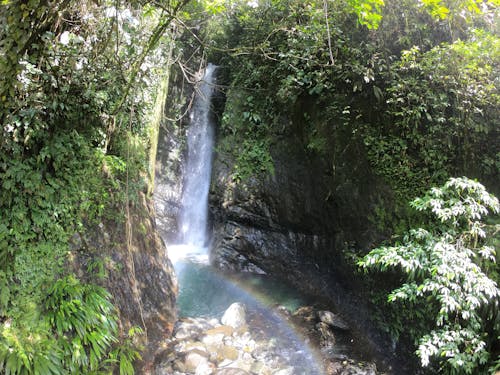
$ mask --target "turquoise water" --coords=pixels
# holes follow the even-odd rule
[[[180,287],[178,302],[180,316],[201,317],[220,317],[231,303],[236,302],[244,303],[249,307],[256,306],[270,308],[281,305],[292,311],[311,302],[310,300],[292,288],[276,280],[265,275],[245,274],[221,275],[210,265],[190,262],[180,262],[175,265]]]
[[[302,305],[306,305],[309,301],[293,289],[276,280],[265,275],[245,274],[224,275],[208,264],[207,250],[202,248],[197,249],[186,245],[170,247],[172,259],[179,283],[179,294],[177,302],[180,317],[199,317],[220,319],[227,308],[234,302],[239,302],[245,304],[249,329],[256,338],[266,340],[274,339],[278,349],[283,357],[288,359],[290,365],[294,366],[298,374],[309,375],[320,375],[324,374],[317,355],[305,342],[305,338],[300,335],[293,327],[274,307],[278,305],[283,305],[292,311]]]

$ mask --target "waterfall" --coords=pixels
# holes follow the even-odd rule
[[[179,218],[180,240],[185,244],[199,247],[203,247],[207,240],[208,196],[210,184],[212,157],[212,151],[214,143],[214,130],[213,117],[210,110],[214,87],[213,83],[216,66],[210,63],[206,69],[205,74],[198,88],[190,116],[190,124],[187,134],[187,151],[186,166],[184,176],[184,186],[182,194],[181,207]]]
[[[190,114],[190,123],[186,135],[187,143],[182,180],[182,193],[179,195],[178,180],[174,184],[168,178],[158,178],[157,191],[161,193],[155,196],[162,211],[166,211],[167,215],[156,217],[166,235],[176,227],[177,233],[165,241],[167,245],[168,256],[174,267],[179,287],[177,302],[180,317],[188,317],[212,320],[221,318],[228,307],[235,302],[245,304],[247,311],[247,322],[249,329],[241,338],[236,338],[231,332],[231,342],[253,342],[256,350],[256,341],[247,339],[251,330],[268,342],[261,347],[271,348],[266,358],[273,358],[265,364],[270,368],[279,364],[282,371],[275,369],[274,373],[289,373],[286,363],[297,368],[297,372],[306,375],[320,375],[322,372],[313,352],[297,333],[270,306],[288,301],[303,301],[301,297],[296,294],[296,290],[292,288],[289,296],[279,284],[274,295],[263,295],[273,290],[273,280],[263,275],[243,275],[238,279],[237,275],[230,276],[219,272],[209,265],[208,246],[208,196],[210,183],[215,130],[214,117],[211,111],[211,103],[214,92],[216,66],[209,64],[199,85]],[[246,289],[246,285],[264,285],[261,302]],[[216,365],[230,362],[236,368],[240,365],[239,361],[227,358]],[[178,201],[168,197],[172,184],[176,187],[175,191]],[[168,166],[169,154],[158,162]],[[264,366],[263,362],[252,357],[251,361],[257,365]],[[175,225],[168,214],[176,212]],[[238,357],[249,354],[242,349]],[[175,211],[169,208],[169,204],[175,207]],[[164,173],[169,173],[164,169],[159,169]]]

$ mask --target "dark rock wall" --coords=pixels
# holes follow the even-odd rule
[[[141,327],[145,333],[141,340],[145,348],[141,373],[146,373],[158,344],[171,335],[176,318],[176,307],[177,283],[172,266],[167,256],[166,248],[157,231],[154,220],[154,211],[151,201],[141,194],[138,201],[130,207],[130,233],[126,228],[126,215],[117,213],[116,217],[86,229],[84,234],[78,234],[73,237],[70,266],[81,279],[103,286],[112,294],[113,302],[118,309],[120,329],[125,333],[133,326]]]
[[[348,247],[367,248],[382,237],[370,219],[372,211],[384,188],[370,172],[362,158],[339,161],[341,173],[334,177],[328,174],[330,168],[324,158],[307,153],[301,143],[293,136],[285,137],[272,150],[276,170],[272,176],[257,176],[241,184],[235,184],[231,175],[233,162],[228,155],[218,154],[215,159],[212,181],[211,208],[214,218],[214,242],[213,262],[226,268],[230,266],[227,257],[231,254],[242,254],[269,272],[287,273],[293,265],[309,265],[315,269],[339,276],[338,281],[351,277],[350,272],[345,270],[342,250]],[[346,158],[352,157],[347,153]]]
[[[180,207],[183,185],[183,171],[185,166],[186,140],[186,131],[189,124],[189,118],[188,114],[194,91],[193,86],[187,83],[180,69],[174,66],[170,69],[170,81],[167,100],[165,107],[166,118],[162,119],[159,131],[155,175],[154,198],[158,228],[163,239],[168,243],[176,243],[177,219]]]

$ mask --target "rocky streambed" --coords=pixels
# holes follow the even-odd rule
[[[274,314],[297,332],[306,344],[301,347],[291,347],[283,342],[283,337],[274,337],[269,333],[270,329],[257,313],[247,313],[245,305],[235,302],[226,311],[221,318],[183,318],[176,323],[173,337],[164,343],[156,357],[154,371],[154,375],[182,375],[186,374],[203,375],[320,375],[370,375],[381,374],[374,363],[358,361],[341,352],[338,348],[337,337],[348,335],[349,328],[341,318],[328,311],[316,309],[310,306],[302,307],[292,313],[282,306],[275,306]]]

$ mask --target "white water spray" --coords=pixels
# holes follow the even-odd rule
[[[214,144],[214,125],[210,109],[212,96],[214,91],[214,73],[216,69],[215,65],[209,64],[206,69],[204,77],[198,89],[190,116],[190,124],[187,134],[187,149],[186,168],[184,176],[184,187],[182,195],[181,208],[179,219],[180,239],[183,244],[202,249],[207,243],[208,199],[212,161],[212,151]]]

